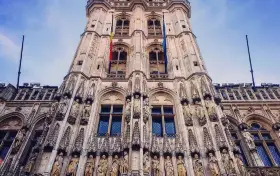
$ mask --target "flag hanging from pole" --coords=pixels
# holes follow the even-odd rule
[[[110,49],[109,53],[110,51],[109,56],[109,74],[111,71],[111,63],[113,56],[112,50],[113,48],[113,13],[112,16],[112,21],[111,25],[110,40]]]
[[[166,37],[165,24],[164,17],[164,13],[163,16],[163,44],[162,42],[164,55],[165,69],[165,73],[167,73],[167,67],[168,63],[167,54],[167,50]]]

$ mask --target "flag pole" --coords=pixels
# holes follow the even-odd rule
[[[109,51],[110,49],[109,53],[110,51],[109,56],[109,67],[108,72],[110,75],[111,71],[111,63],[113,55],[112,57],[112,52],[113,42],[112,44],[113,36],[113,11],[112,13],[112,21],[111,25],[110,40],[110,47]]]
[[[19,83],[21,71],[22,57],[23,52],[24,40],[24,36],[23,34],[22,41],[21,51],[20,60],[18,72],[17,83],[17,92],[19,88]]]
[[[168,66],[167,51],[166,36],[165,26],[164,13],[163,11],[163,50],[164,54],[165,66],[165,73],[166,75],[168,73],[167,68],[168,70]]]
[[[253,70],[251,58],[250,53],[249,43],[248,40],[248,36],[246,35],[247,48],[248,52],[250,67],[251,71],[250,69],[252,80],[253,86],[253,90],[255,90],[255,84]]]

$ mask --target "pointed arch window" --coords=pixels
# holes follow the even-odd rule
[[[116,25],[115,36],[128,36],[129,34],[129,28],[130,22],[128,18],[126,17],[122,17],[118,19],[117,20]]]
[[[112,60],[110,62],[110,72],[108,76],[109,77],[111,77],[116,78],[114,77],[120,78],[124,78],[126,73],[126,64],[128,53],[128,51],[126,47],[122,46],[115,46],[113,47]]]
[[[149,52],[149,56],[150,70],[150,74],[151,78],[166,78],[167,76],[166,72],[165,71],[165,67],[164,54],[162,48],[163,47],[159,45],[155,45],[155,46],[150,47]]]
[[[159,19],[155,17],[150,17],[147,22],[148,30],[148,36],[160,36],[158,37],[162,36],[162,34],[161,23]]]

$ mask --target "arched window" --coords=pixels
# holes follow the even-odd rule
[[[110,92],[104,96],[101,102],[101,106],[99,116],[99,121],[98,125],[97,134],[100,136],[104,136],[108,134],[111,136],[116,136],[121,134],[122,130],[121,131],[122,127],[123,107],[123,102],[124,102],[121,94],[117,92]]]
[[[126,17],[122,17],[118,19],[117,20],[116,25],[115,36],[128,36],[129,34],[129,26],[130,22],[128,18]]]
[[[151,47],[150,47],[149,51],[149,55],[150,71],[150,76],[153,78],[161,78],[164,74],[165,76],[165,65],[164,56],[162,48],[163,47],[159,45],[155,45]]]
[[[18,130],[20,130],[22,125],[22,122],[20,118],[16,117],[11,117],[0,122],[0,165],[2,163],[11,147],[12,144],[17,134]]]
[[[161,24],[159,19],[155,17],[150,17],[147,22],[148,30],[148,35],[151,36],[162,36]]]
[[[152,109],[151,113],[152,117],[152,131],[153,135],[160,136],[161,138],[164,134],[170,137],[174,137],[176,134],[175,120],[174,118],[175,116],[173,108],[172,99],[168,94],[161,92],[160,93],[156,93],[152,98]]]
[[[124,78],[126,73],[126,63],[128,52],[128,51],[127,47],[120,45],[118,45],[113,47],[112,60],[110,64],[110,72],[108,76],[109,77],[113,77]]]

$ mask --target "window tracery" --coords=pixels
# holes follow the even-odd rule
[[[125,46],[121,45],[117,45],[113,47],[112,54],[112,60],[110,62],[110,70],[108,77],[113,77],[124,78],[126,73],[126,63],[128,55],[128,48]]]
[[[116,25],[115,35],[116,37],[121,36],[128,36],[129,34],[129,29],[130,21],[128,17],[124,16],[121,16],[123,17],[119,17],[117,20]]]
[[[158,45],[152,45],[149,49],[148,51],[149,53],[150,72],[150,76],[153,78],[159,78],[166,77],[165,63],[164,59],[164,55],[163,51],[162,46]]]
[[[161,23],[159,19],[155,16],[150,16],[152,17],[148,18],[147,24],[148,28],[148,36],[160,36],[158,37],[162,36]]]

